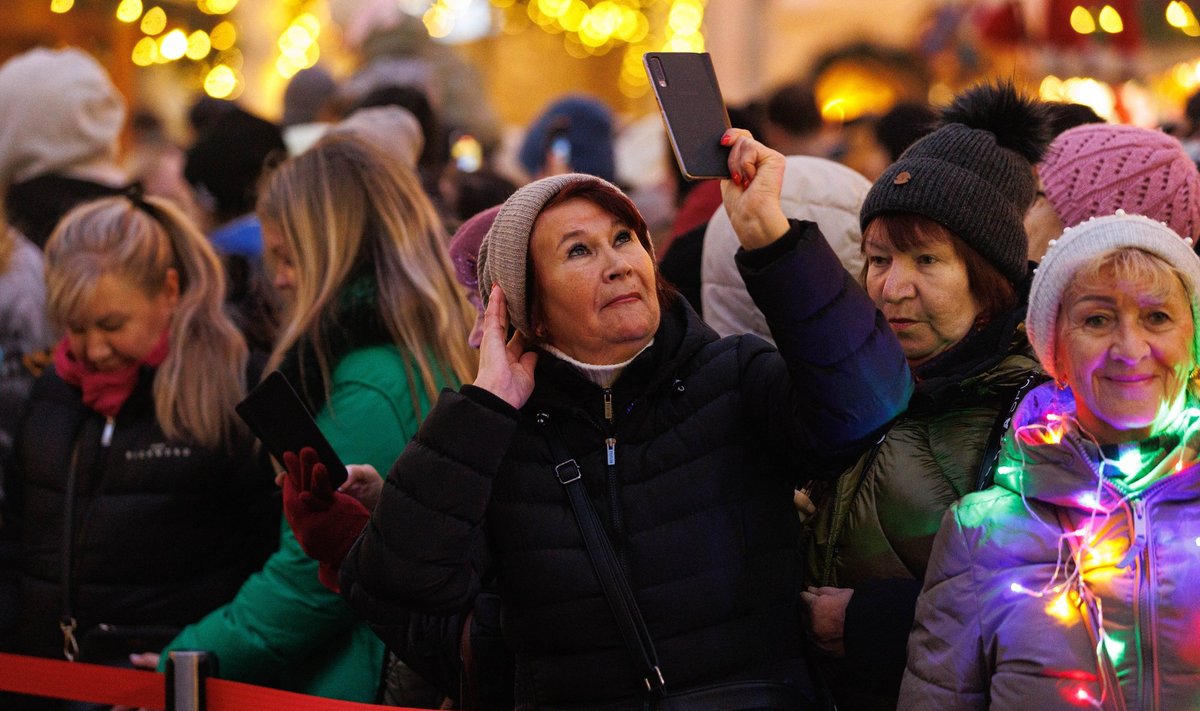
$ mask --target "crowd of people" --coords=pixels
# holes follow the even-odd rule
[[[1160,130],[1106,123],[1082,106],[1043,103],[1002,82],[967,87],[944,109],[909,103],[857,127],[874,136],[870,150],[822,123],[810,93],[797,83],[731,112],[734,128],[713,139],[729,151],[727,181],[666,181],[669,197],[620,182],[612,112],[591,96],[564,96],[530,125],[517,156],[524,176],[497,169],[491,147],[456,163],[438,107],[418,85],[377,85],[348,96],[323,69],[296,76],[281,126],[226,102],[199,100],[188,115],[197,138],[184,149],[165,139],[152,116],[138,115],[140,148],[121,155],[127,107],[100,64],[78,49],[34,49],[0,65],[0,184],[5,222],[0,259],[0,651],[162,671],[174,650],[211,651],[220,677],[335,699],[424,708],[567,710],[1183,709],[1200,703],[1200,646],[1197,642],[1200,450],[1200,172],[1180,140]],[[343,483],[311,447],[272,459],[233,408],[270,373],[290,381],[348,473]],[[86,708],[85,704],[0,694],[3,708]]]

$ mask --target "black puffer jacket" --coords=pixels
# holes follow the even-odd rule
[[[371,522],[342,568],[342,587],[358,610],[378,625],[396,623],[412,611],[447,615],[467,608],[485,580],[494,575],[504,607],[502,625],[517,658],[517,705],[520,709],[641,707],[644,692],[594,574],[564,491],[554,476],[550,437],[579,462],[586,488],[619,556],[655,643],[669,690],[733,679],[774,679],[810,692],[796,609],[800,568],[797,519],[791,495],[795,480],[835,472],[905,405],[909,394],[910,373],[889,329],[810,223],[799,223],[777,244],[740,257],[749,289],[772,325],[785,357],[756,336],[719,339],[681,300],[665,312],[654,343],[629,366],[609,392],[585,381],[572,366],[544,352],[540,357],[533,396],[519,412],[478,387],[445,393],[393,468]]]
[[[64,610],[62,556],[67,474],[73,465],[77,472],[73,510],[73,602],[81,640],[98,624],[181,627],[231,599],[244,578],[258,567],[277,542],[279,511],[271,475],[246,438],[230,451],[210,451],[180,442],[167,441],[155,419],[152,390],[154,370],[143,367],[138,384],[113,421],[110,445],[103,445],[106,418],[83,405],[79,388],[66,384],[51,368],[36,381],[17,445],[21,489],[23,572],[21,580],[22,613],[17,645],[22,652],[55,658],[63,655],[63,636],[57,625]]]

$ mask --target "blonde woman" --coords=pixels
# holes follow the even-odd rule
[[[474,313],[456,283],[445,245],[448,241],[414,173],[352,132],[324,138],[310,150],[285,162],[269,180],[258,201],[268,264],[289,305],[289,314],[268,367],[281,369],[316,414],[317,423],[343,461],[368,463],[385,472],[411,437],[441,388],[471,381],[477,362],[467,340]],[[329,697],[363,701],[375,700],[384,663],[384,645],[327,586],[336,588],[336,569],[308,557],[285,522],[280,548],[227,606],[186,630],[168,647],[212,649],[219,655],[221,676]],[[367,518],[366,508],[348,524],[361,530]]]
[[[113,197],[83,205],[66,215],[45,247],[49,315],[66,334],[55,350],[53,364],[36,382],[17,443],[24,531],[20,648],[31,654],[118,663],[226,602],[273,546],[271,476],[253,453],[252,439],[239,423],[232,407],[244,395],[248,355],[243,339],[221,310],[225,284],[217,257],[194,226],[168,202],[134,195]]]

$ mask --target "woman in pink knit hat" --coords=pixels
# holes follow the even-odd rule
[[[1051,144],[1038,168],[1042,188],[1026,216],[1025,224],[1029,239],[1029,260],[1040,262],[1050,241],[1061,235],[1064,229],[1079,224],[1090,217],[1109,215],[1121,209],[1130,214],[1139,214],[1161,222],[1183,237],[1200,238],[1200,174],[1178,140],[1160,131],[1125,125],[1087,124],[1063,132]]]

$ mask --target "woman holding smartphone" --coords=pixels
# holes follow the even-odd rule
[[[268,266],[275,272],[275,283],[290,290],[290,312],[268,366],[285,374],[315,414],[318,425],[342,461],[388,467],[409,440],[440,389],[472,378],[477,360],[466,342],[474,314],[457,284],[445,246],[447,239],[414,173],[351,131],[323,138],[314,147],[284,163],[269,179],[258,202]],[[322,696],[367,702],[376,700],[384,666],[384,645],[322,580],[335,585],[333,576],[305,553],[284,520],[280,548],[242,588],[232,602],[186,630],[167,647],[215,650],[223,677]]]

